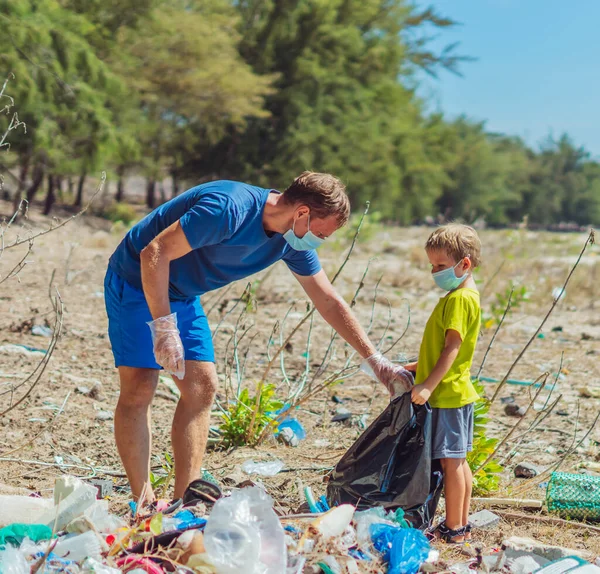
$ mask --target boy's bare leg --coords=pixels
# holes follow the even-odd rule
[[[466,488],[464,472],[462,466],[465,461],[464,459],[441,459],[444,476],[444,493],[446,508],[446,526],[453,531],[460,528],[465,525],[462,521],[465,500]],[[461,541],[465,538],[461,536],[457,536],[454,541]]]
[[[190,482],[199,478],[203,457],[205,452],[209,429],[211,408],[215,397],[218,380],[214,363],[187,360],[185,367],[185,376],[183,380],[173,378],[181,392],[181,397],[177,406],[172,427],[172,443],[175,462],[175,479],[174,498],[181,498]]]
[[[473,476],[469,464],[464,458],[462,466],[465,484],[465,493],[463,510],[462,515],[462,525],[467,525],[470,512],[470,508],[472,489]]]
[[[155,498],[149,482],[151,446],[151,406],[158,380],[158,370],[127,367],[121,365],[119,369],[120,383],[120,393],[114,417],[114,430],[117,447],[131,487],[133,499],[137,501],[145,484],[147,485],[146,496],[146,502],[152,502]]]

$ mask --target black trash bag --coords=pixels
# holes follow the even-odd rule
[[[431,525],[442,489],[442,476],[438,461],[431,462],[431,408],[427,405],[413,405],[410,392],[394,399],[377,419],[373,422],[344,455],[331,473],[326,496],[330,505],[353,504],[361,511],[374,506],[382,506],[387,510],[403,509],[407,520],[416,528],[425,529]]]

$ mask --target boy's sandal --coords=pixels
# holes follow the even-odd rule
[[[473,526],[472,523],[468,522],[465,526],[464,528],[465,530],[465,539],[466,541],[470,541],[472,537],[472,534],[471,536]]]
[[[466,536],[467,530],[467,525],[456,529],[449,529],[445,522],[443,522],[437,527],[436,532],[439,538],[449,544],[458,544],[456,545],[464,544]],[[458,541],[454,539],[459,537],[463,537],[463,540]]]

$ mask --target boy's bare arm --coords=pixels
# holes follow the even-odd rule
[[[450,329],[446,332],[444,348],[435,366],[430,374],[422,384],[413,387],[412,392],[412,401],[416,404],[424,404],[430,397],[432,393],[447,373],[456,359],[462,343],[462,339],[458,331]]]

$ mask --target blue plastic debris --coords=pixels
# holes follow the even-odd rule
[[[428,555],[430,546],[428,540],[422,532],[416,529],[411,529],[379,523],[375,523],[370,526],[371,539],[375,548],[380,554],[384,561],[389,564],[388,574],[416,574]]]

